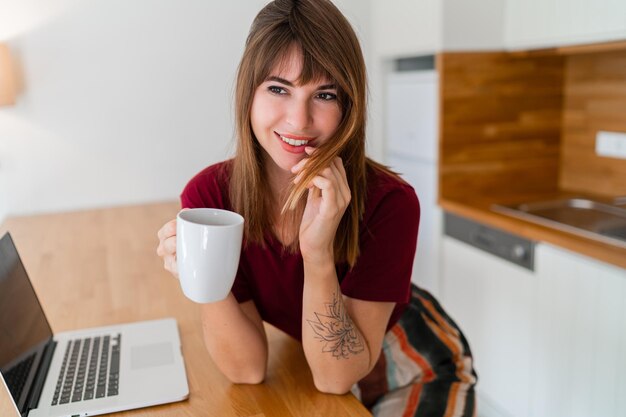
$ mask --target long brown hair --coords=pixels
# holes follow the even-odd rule
[[[256,89],[270,75],[270,71],[284,60],[293,46],[299,48],[304,62],[298,82],[302,84],[327,78],[337,85],[339,104],[342,110],[342,119],[332,138],[327,141],[311,156],[300,181],[288,190],[282,213],[292,220],[289,224],[298,227],[305,202],[308,183],[338,155],[342,158],[346,171],[352,199],[337,229],[334,244],[335,261],[344,261],[353,267],[359,254],[359,221],[363,215],[367,181],[366,174],[367,166],[382,167],[365,157],[366,98],[367,94],[365,66],[359,42],[350,24],[337,8],[328,0],[275,0],[264,7],[253,21],[238,70],[235,97],[237,148],[233,163],[229,191],[233,209],[243,215],[246,220],[245,227],[246,242],[264,243],[264,235],[272,226],[272,196],[265,174],[263,151],[253,133],[250,120],[251,106]],[[287,248],[293,251],[298,250],[298,236]]]

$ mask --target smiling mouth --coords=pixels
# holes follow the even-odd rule
[[[301,137],[292,137],[284,136],[280,134],[276,133],[282,141],[292,146],[302,146],[307,145],[310,141],[311,143],[312,139],[305,139]]]

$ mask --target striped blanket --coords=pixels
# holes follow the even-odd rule
[[[476,416],[474,387],[477,381],[477,375],[473,367],[473,361],[468,343],[461,331],[432,295],[424,290],[412,285],[412,295],[410,303],[400,319],[387,333],[383,342],[382,354],[371,373],[352,387],[352,391],[372,413],[375,417],[431,417]]]

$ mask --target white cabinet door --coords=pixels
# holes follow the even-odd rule
[[[441,297],[444,307],[465,333],[473,353],[479,380],[477,388],[478,397],[478,416],[499,415],[529,417],[529,402],[533,361],[531,354],[531,335],[532,299],[537,281],[533,273],[450,237],[444,236],[442,240],[442,270]],[[489,413],[483,404],[490,404]]]
[[[479,382],[477,390],[479,396],[478,415],[483,416],[502,415],[544,417],[623,417],[626,413],[626,271],[546,244],[537,244],[535,251],[535,274],[530,273],[449,237],[444,237],[442,248],[442,300],[445,307],[465,332],[474,353]],[[481,402],[492,407],[481,409]]]
[[[440,49],[441,39],[441,0],[373,0],[371,4],[373,37],[372,35],[373,47],[376,55],[386,58],[432,54]]]
[[[537,417],[555,417],[562,416],[575,417],[592,416],[615,417],[626,415],[626,271],[546,244],[537,246],[536,255],[537,288],[534,310],[533,347],[531,411],[530,415]]]
[[[585,43],[610,41],[626,39],[626,2],[622,0],[508,0],[505,21],[505,43],[507,47],[515,49],[525,48],[548,47]]]
[[[541,46],[542,42],[547,42],[556,36],[556,27],[557,17],[556,9],[558,0],[508,0],[505,21],[505,36],[507,46],[518,47],[532,47]]]
[[[621,39],[626,39],[626,3],[622,0],[585,0],[582,20],[586,33],[600,37],[605,37],[609,39],[615,39],[612,35],[617,35]]]

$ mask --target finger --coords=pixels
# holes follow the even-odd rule
[[[345,207],[346,205],[345,185],[345,181],[336,165],[335,160],[330,166],[332,172],[333,178],[335,184],[337,203],[337,205],[341,207]]]
[[[314,154],[317,150],[315,147],[307,146],[306,146],[304,150],[305,150],[305,154],[306,152],[309,156]]]
[[[344,178],[346,181],[347,184],[347,174],[342,158],[338,156],[338,157],[335,158],[333,162],[337,167],[343,179]]]
[[[331,163],[327,169],[328,170],[325,170],[328,175],[328,178],[332,180],[336,188],[340,185],[341,179],[341,177],[339,172],[337,168],[332,161]]]
[[[316,187],[311,184],[308,188],[307,201],[307,202],[315,199],[320,197],[321,196],[321,192],[319,188]]]
[[[171,273],[176,277],[178,277],[178,272],[176,258],[175,256],[166,256],[164,259],[164,268]]]
[[[175,236],[173,236],[163,241],[162,248],[163,246],[163,252],[168,255],[174,255],[176,254],[177,244],[177,240]]]
[[[318,175],[330,181],[330,185],[334,190],[339,190],[342,181],[341,175],[337,168],[332,162],[328,167],[321,171]]]
[[[175,255],[173,258],[171,269],[171,273],[175,276],[173,277],[178,278],[179,274],[178,275],[177,259]]]
[[[321,190],[321,196],[324,200],[328,199],[328,201],[334,201],[336,192],[335,193],[335,188],[332,180],[323,176],[319,175],[312,178],[311,184]]]
[[[320,204],[319,209],[324,218],[334,218],[337,214],[345,209],[345,204],[341,203],[342,197],[337,196],[338,192],[333,180],[320,176],[315,176],[311,182],[313,186],[312,192],[318,192],[314,195],[320,199]]]
[[[348,182],[347,178],[347,174],[342,160],[340,157],[336,157],[333,162],[337,169],[339,173],[340,179],[339,183],[341,192],[348,203],[351,199],[351,191]]]
[[[157,235],[160,240],[163,240],[167,238],[176,234],[176,219],[173,219],[162,226],[162,228],[158,231]]]
[[[341,160],[338,156],[331,163],[329,167],[322,171],[319,176],[328,180],[329,180],[329,185],[324,188],[312,181],[313,185],[321,189],[322,193],[323,201],[330,202],[332,201],[337,209],[344,210],[348,205],[351,199],[351,195],[349,187],[347,183],[347,179],[345,174],[345,170],[342,170],[343,166]]]
[[[293,182],[296,184],[301,180],[302,176],[304,173],[304,171],[301,171],[294,177]]]
[[[307,162],[308,160],[308,158],[304,158],[301,160],[292,167],[291,170],[292,173],[296,173],[302,169]]]
[[[337,166],[336,167],[336,163],[333,159],[329,167],[332,173],[334,179],[338,186],[339,185],[344,181],[341,174]]]

